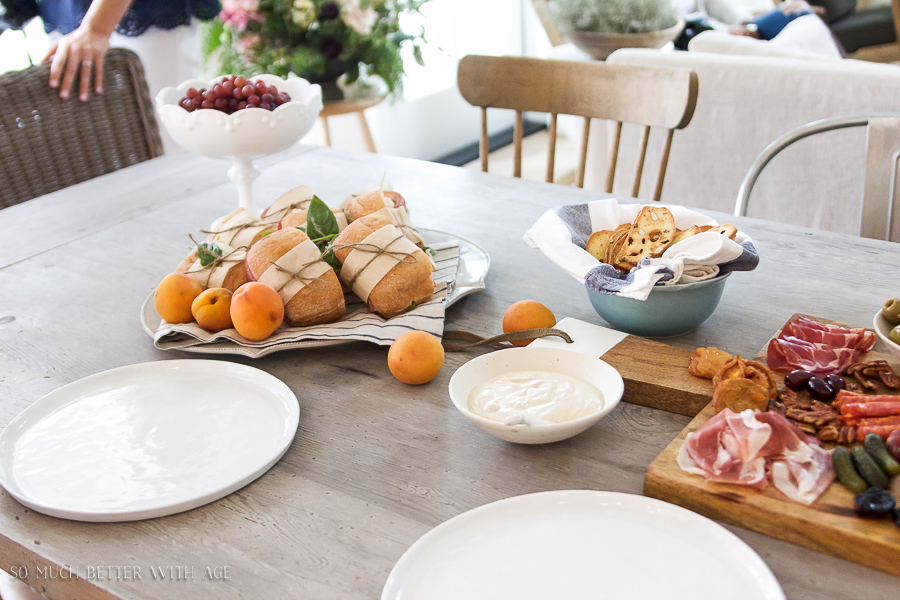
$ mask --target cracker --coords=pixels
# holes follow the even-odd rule
[[[611,237],[614,232],[613,230],[603,230],[592,233],[587,242],[586,247],[586,251],[601,262],[605,262],[606,252]]]
[[[676,230],[674,218],[670,211],[663,207],[645,206],[638,214],[626,238],[626,242],[618,252],[616,256],[617,264],[621,264],[630,270],[640,262],[643,257],[659,258],[665,250],[671,243]]]

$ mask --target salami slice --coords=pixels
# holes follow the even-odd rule
[[[865,418],[861,417],[845,416],[840,416],[840,421],[842,425],[851,426],[870,426],[891,425],[900,424],[900,415],[892,415],[894,416],[874,417],[869,417]]]
[[[875,433],[884,439],[888,438],[892,434],[900,429],[900,424],[893,425],[865,426],[857,427],[857,440],[863,440],[868,433]]]
[[[841,414],[846,416],[861,417],[882,417],[896,415],[900,415],[900,401],[896,402],[851,403],[843,405],[840,410]]]
[[[832,407],[836,409],[840,412],[842,407],[847,404],[856,403],[881,403],[900,402],[900,396],[887,394],[868,395],[863,393],[846,390],[840,390],[832,403]]]

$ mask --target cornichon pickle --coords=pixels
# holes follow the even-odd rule
[[[864,447],[869,454],[887,475],[892,477],[900,474],[900,464],[890,456],[885,444],[881,437],[874,433],[868,433],[864,440]]]
[[[861,478],[854,465],[849,451],[844,447],[838,447],[833,451],[832,456],[833,466],[838,480],[850,491],[855,494],[859,494],[868,488],[868,484]]]
[[[855,446],[851,452],[853,462],[862,478],[868,483],[870,487],[878,487],[887,488],[889,484],[888,478],[872,458],[862,446]]]

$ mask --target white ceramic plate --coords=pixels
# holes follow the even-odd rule
[[[446,307],[450,306],[463,297],[485,289],[485,281],[490,265],[490,257],[484,249],[467,239],[448,233],[426,229],[418,229],[428,244],[434,244],[450,241],[459,242],[459,260],[456,280],[449,286]],[[351,340],[308,340],[295,342],[277,343],[253,347],[248,347],[229,341],[224,341],[179,348],[180,351],[195,353],[237,355],[258,358],[274,352],[291,349],[320,347],[350,343]],[[154,290],[145,300],[141,309],[141,321],[144,331],[153,339],[162,321],[154,307]]]
[[[570,600],[574,599],[645,600],[785,600],[783,590],[765,563],[748,545],[717,523],[685,509],[657,500],[629,494],[594,491],[555,491],[513,497],[470,510],[434,528],[412,545],[394,566],[382,593],[381,600]]]
[[[889,334],[893,327],[883,315],[883,310],[879,310],[874,317],[873,322],[873,327],[877,336],[893,354],[900,356],[900,345],[890,339]]]
[[[253,481],[275,464],[290,446],[298,427],[299,409],[296,397],[284,382],[258,369],[232,363],[197,359],[161,361],[131,365],[93,375],[55,390],[25,409],[0,434],[0,484],[21,504],[48,515],[82,521],[114,522],[153,518],[180,512],[217,500]]]

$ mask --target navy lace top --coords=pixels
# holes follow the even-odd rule
[[[220,10],[220,0],[134,0],[115,30],[124,36],[139,36],[152,26],[167,30],[183,25],[189,24],[192,17],[196,17],[202,20],[210,19],[216,16]],[[56,30],[63,34],[71,32],[79,26],[90,5],[90,0],[38,0],[38,9],[48,32]]]

